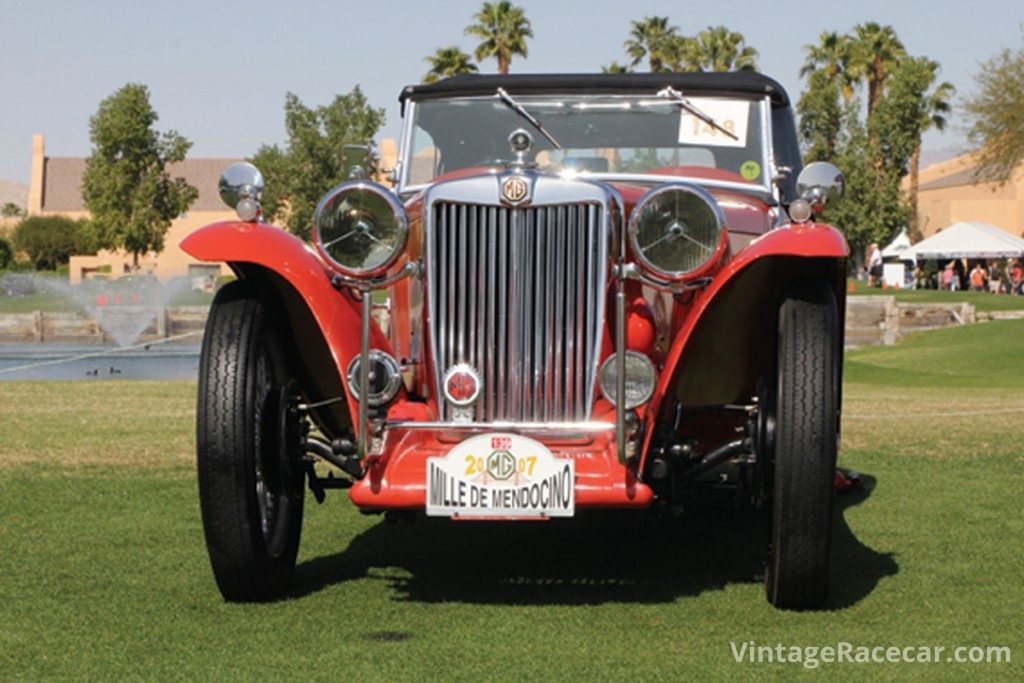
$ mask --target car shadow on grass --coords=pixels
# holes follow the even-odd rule
[[[355,537],[343,552],[302,562],[297,568],[292,598],[308,595],[334,584],[373,575],[389,583],[401,601],[527,605],[589,605],[610,602],[660,603],[721,589],[730,584],[760,584],[763,580],[768,526],[763,512],[733,508],[731,496],[723,491],[694,496],[682,517],[660,516],[648,511],[587,511],[570,520],[511,524],[500,522],[461,522],[417,516],[414,525],[380,523]],[[849,608],[871,593],[882,578],[896,573],[899,568],[891,554],[878,552],[859,541],[845,520],[845,510],[867,501],[875,485],[874,477],[863,476],[863,489],[837,496],[829,609]]]

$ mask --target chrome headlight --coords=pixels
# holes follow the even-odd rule
[[[394,263],[404,248],[408,232],[408,220],[403,206],[389,190],[375,183],[364,181],[354,181],[341,184],[330,191],[317,206],[313,220],[313,238],[320,252],[345,275],[356,277],[371,277],[381,274]]]
[[[652,362],[644,355],[635,351],[625,351],[625,409],[630,410],[634,409],[650,400],[654,390],[656,381],[656,373]],[[614,405],[616,401],[618,372],[616,354],[611,354],[602,366],[599,375],[599,385],[604,397]]]
[[[398,361],[390,355],[377,349],[370,349],[369,354],[369,380],[368,403],[373,406],[378,406],[388,403],[396,396],[401,384],[401,371]],[[350,361],[347,371],[347,377],[349,389],[356,400],[360,398],[360,376],[362,365],[361,356],[357,355]]]
[[[725,216],[717,202],[711,195],[699,187],[685,184],[666,184],[650,190],[638,201],[630,216],[629,237],[634,252],[643,267],[657,277],[669,280],[679,280],[699,270],[713,259],[720,247],[725,227]]]
[[[261,172],[253,165],[247,162],[238,162],[227,167],[219,178],[218,189],[222,201],[235,210],[241,220],[251,222],[259,219],[260,209],[260,203],[265,184]]]

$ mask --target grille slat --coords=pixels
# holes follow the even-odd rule
[[[438,201],[430,209],[428,263],[430,330],[434,342],[435,380],[439,388],[445,371],[456,363],[468,363],[479,372],[485,385],[473,419],[480,421],[580,421],[588,419],[592,401],[600,339],[598,321],[604,287],[604,271],[597,266],[604,249],[601,206],[595,204],[563,205],[519,209]],[[439,397],[440,419],[451,419],[451,408]]]

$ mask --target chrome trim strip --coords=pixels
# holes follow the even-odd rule
[[[718,189],[736,192],[754,197],[773,205],[776,201],[774,191],[764,186],[756,184],[716,180],[698,177],[680,176],[672,176],[659,174],[607,173],[580,172],[573,178],[562,178],[555,176],[549,177],[562,182],[612,183],[617,182],[656,185],[665,183],[682,181],[709,188]],[[420,184],[403,188],[400,192],[404,195],[411,193],[428,190],[433,186],[429,184]]]
[[[763,171],[765,181],[776,204],[781,202],[781,193],[779,189],[779,185],[774,182],[777,172],[776,160],[773,152],[773,132],[774,128],[770,98],[766,96],[761,100],[762,117],[762,134],[761,139],[762,145]]]
[[[360,366],[358,410],[357,453],[358,460],[363,460],[367,454],[368,441],[367,434],[368,426],[369,384],[370,332],[372,301],[372,292],[369,286],[359,288],[362,296],[361,307],[360,356]]]
[[[386,429],[423,430],[445,430],[469,432],[485,432],[494,431],[558,433],[599,432],[610,431],[614,429],[616,424],[596,421],[566,422],[529,422],[499,421],[466,423],[438,421],[427,422],[417,421],[390,421],[385,424]]]

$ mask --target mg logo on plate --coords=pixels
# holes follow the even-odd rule
[[[514,456],[508,451],[493,451],[487,460],[487,472],[495,479],[501,481],[507,480],[516,472],[517,462]]]
[[[519,203],[527,199],[529,188],[528,182],[524,178],[517,176],[510,176],[505,179],[502,184],[502,199],[507,202],[514,204]]]

